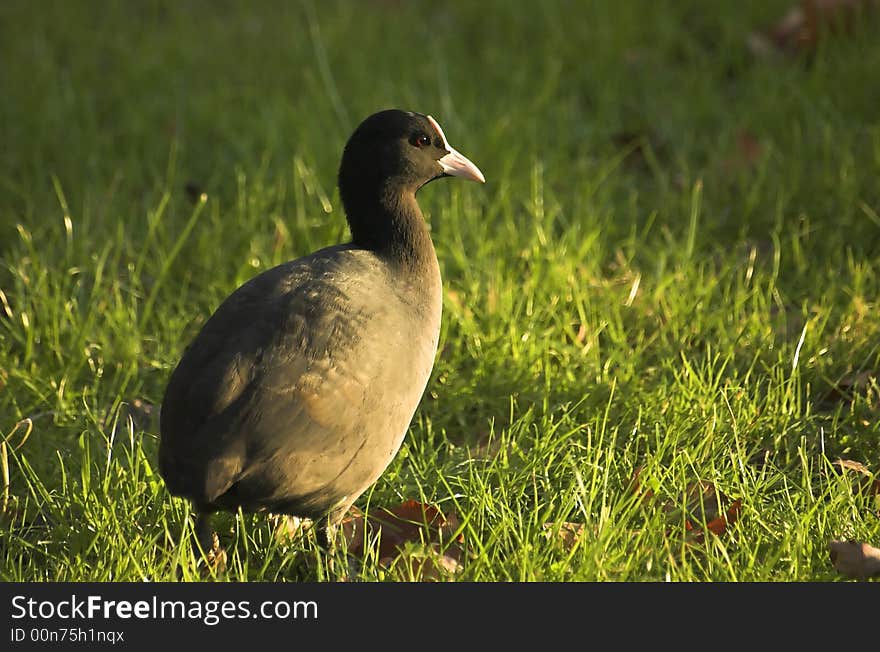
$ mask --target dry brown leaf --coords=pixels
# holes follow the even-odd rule
[[[717,518],[720,511],[720,505],[721,501],[730,502],[723,493],[717,491],[713,484],[700,481],[689,483],[686,491],[687,505],[686,509],[688,514],[699,520],[704,520],[709,521]]]
[[[340,531],[347,544],[347,551],[351,556],[363,558],[368,550],[364,544],[379,540],[377,553],[380,565],[404,579],[420,579],[431,582],[442,579],[461,570],[461,559],[463,555],[463,535],[453,536],[461,524],[455,513],[443,514],[437,507],[410,500],[392,508],[378,508],[370,512],[369,518],[358,507],[352,507],[340,524]],[[273,514],[276,540],[286,544],[300,537],[315,525],[312,520]]]
[[[700,523],[705,522],[707,530],[716,535],[722,535],[728,527],[737,521],[742,508],[741,500],[732,500],[722,492],[718,491],[714,485],[702,482],[694,482],[688,488],[688,501],[685,514],[685,528],[691,541],[699,542],[703,540],[704,531]]]
[[[585,523],[563,522],[559,523],[555,522],[548,522],[543,524],[544,534],[550,540],[555,539],[560,543],[564,550],[569,551],[575,547],[583,537],[585,532]]]
[[[710,483],[699,481],[688,484],[684,497],[685,508],[678,507],[679,503],[670,499],[663,500],[658,506],[666,514],[668,523],[680,523],[683,519],[688,542],[699,543],[704,539],[704,527],[700,524],[705,523],[705,529],[716,535],[721,535],[738,520],[742,509],[742,500],[733,500]],[[632,490],[637,494],[641,493],[644,504],[653,503],[654,494],[650,489],[642,492],[639,477],[642,471],[642,466],[635,471],[631,484]],[[671,529],[666,532],[668,536],[676,530]]]
[[[742,507],[742,503],[739,498],[731,503],[723,515],[720,515],[706,523],[706,529],[714,534],[719,536],[723,534],[728,526],[733,524],[738,520]],[[700,535],[698,527],[694,534]]]
[[[880,550],[868,544],[854,541],[830,541],[829,546],[830,561],[839,572],[849,577],[860,579],[880,575]]]
[[[868,497],[877,496],[880,491],[880,478],[875,477],[868,467],[860,462],[852,460],[837,459],[833,465],[839,467],[841,475],[849,472],[857,476],[857,482],[853,482],[853,492]],[[880,500],[877,505],[880,506]]]
[[[461,561],[461,547],[450,547],[444,551],[438,544],[431,544],[426,547],[419,547],[413,550],[405,550],[395,558],[387,557],[380,560],[380,565],[384,567],[404,581],[442,581],[447,579],[462,570]]]
[[[410,544],[421,544],[429,547],[436,546],[446,549],[443,554],[458,562],[461,554],[461,545],[464,540],[461,534],[453,536],[461,524],[455,512],[445,514],[433,505],[427,505],[414,500],[409,500],[393,508],[378,508],[371,511],[368,518],[359,510],[354,510],[341,522],[341,530],[347,542],[349,554],[362,557],[367,553],[366,544],[378,539],[377,554],[380,560],[394,559]]]
[[[822,36],[827,32],[840,32],[851,29],[858,16],[866,10],[874,9],[880,4],[879,0],[803,0],[793,7],[773,26],[765,31],[751,33],[746,41],[751,52],[758,56],[766,56],[776,51],[793,52],[814,50]]]
[[[871,477],[872,475],[868,468],[863,464],[859,462],[851,460],[838,459],[833,463],[840,467],[842,472],[849,470],[866,476]]]

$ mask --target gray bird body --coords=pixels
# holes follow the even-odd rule
[[[172,493],[189,497],[200,510],[228,509],[267,510],[313,518],[345,509],[378,478],[397,453],[429,378],[438,342],[442,302],[439,266],[433,253],[424,273],[414,280],[396,274],[393,265],[372,252],[342,244],[268,270],[243,285],[224,301],[186,352],[170,380],[161,412],[162,443],[159,465]]]

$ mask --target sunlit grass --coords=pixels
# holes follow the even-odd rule
[[[832,465],[840,456],[880,468],[880,386],[880,338],[880,121],[880,88],[868,83],[880,68],[875,22],[826,43],[809,58],[754,59],[744,47],[745,34],[781,15],[787,3],[676,3],[559,3],[364,3],[280,4],[270,15],[232,4],[217,12],[200,3],[113,4],[101,12],[65,3],[37,10],[15,1],[0,8],[0,59],[8,63],[0,80],[0,418],[2,477],[0,580],[197,580],[187,504],[169,496],[156,469],[158,403],[182,349],[225,295],[259,271],[347,237],[334,180],[341,148],[359,118],[394,105],[436,115],[453,144],[485,171],[486,186],[442,180],[421,191],[445,280],[443,328],[434,374],[400,455],[358,506],[388,506],[413,497],[458,514],[467,553],[457,580],[665,580],[834,580],[826,545],[834,537],[880,542],[877,498],[860,494],[856,478]],[[221,580],[329,579],[346,572],[370,581],[407,578],[370,557],[359,567],[329,572],[311,538],[279,542],[267,517],[238,514],[216,520],[229,559]],[[739,520],[721,536],[690,543],[677,512],[693,482],[709,482],[743,505]],[[562,546],[547,523],[585,524],[577,546]],[[831,388],[862,373],[863,382],[842,395]],[[758,154],[738,151],[744,137],[759,142]]]

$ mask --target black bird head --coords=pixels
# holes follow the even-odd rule
[[[344,150],[339,171],[339,184],[344,203],[347,196],[361,196],[363,188],[386,191],[390,187],[397,192],[414,192],[431,180],[444,176],[456,176],[484,183],[486,179],[476,165],[450,146],[439,124],[430,116],[394,109],[375,113],[364,120],[351,136]]]

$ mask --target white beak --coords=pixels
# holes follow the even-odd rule
[[[461,177],[482,183],[485,183],[485,178],[483,174],[476,165],[452,147],[449,144],[440,126],[432,116],[426,116],[429,121],[439,134],[448,153],[437,160],[446,175]]]

